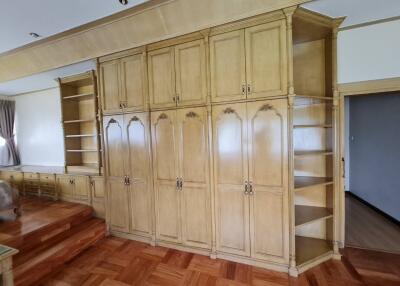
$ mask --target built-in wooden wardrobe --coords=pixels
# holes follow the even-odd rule
[[[285,9],[226,24],[99,58],[99,78],[103,112],[104,156],[108,198],[108,222],[111,233],[156,244],[289,272],[295,275],[324,260],[338,256],[337,241],[338,234],[337,195],[338,160],[336,154],[336,32],[339,21],[295,7]]]

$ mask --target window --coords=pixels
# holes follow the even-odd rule
[[[4,138],[0,136],[0,147],[3,147],[6,143],[5,139]]]

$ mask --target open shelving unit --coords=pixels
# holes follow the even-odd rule
[[[60,91],[62,110],[62,121],[64,134],[65,158],[65,171],[71,173],[78,173],[101,174],[102,166],[101,157],[101,139],[99,131],[98,112],[99,112],[95,71],[90,71],[85,73],[58,79],[60,87]]]
[[[292,219],[291,226],[293,243],[291,247],[294,259],[290,264],[295,268],[294,272],[300,273],[319,263],[335,256],[338,252],[335,243],[337,213],[335,207],[336,192],[337,136],[336,132],[337,122],[335,93],[336,79],[336,52],[332,30],[341,22],[312,12],[312,17],[305,17],[305,10],[297,9],[293,16],[293,86],[294,92],[290,106],[291,138],[291,183]]]

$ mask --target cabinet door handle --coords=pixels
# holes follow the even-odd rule
[[[249,185],[249,195],[253,195],[254,194],[253,189],[253,184],[250,180]]]
[[[179,192],[180,182],[179,184],[179,179],[177,176],[176,181],[176,188]]]
[[[127,176],[127,185],[130,185],[130,178],[131,177]]]
[[[246,84],[242,84],[242,94],[245,95],[246,93]]]
[[[177,97],[173,96],[173,101],[176,102],[176,98]]]
[[[249,191],[248,193],[248,183],[246,180],[244,184],[245,185],[244,188],[244,194],[247,195],[248,195]]]
[[[180,97],[177,93],[176,98],[176,102],[179,103],[180,99]]]
[[[247,91],[249,95],[251,92],[251,86],[249,83],[247,86]]]
[[[179,187],[182,192],[183,185],[183,181],[182,178],[180,178],[179,183]]]
[[[94,184],[94,181],[90,181],[90,184],[93,188]]]
[[[122,109],[122,103],[120,101],[119,106],[119,108]]]

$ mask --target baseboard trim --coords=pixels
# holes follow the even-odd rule
[[[350,191],[347,191],[346,194],[354,198],[365,205],[372,209],[376,212],[380,214],[398,226],[400,226],[400,221],[388,214],[376,207]]]

